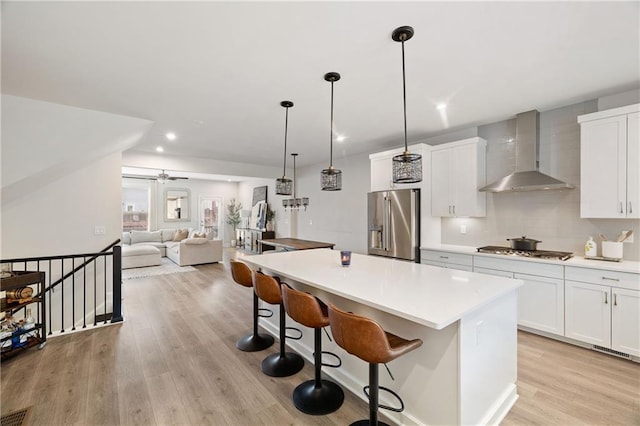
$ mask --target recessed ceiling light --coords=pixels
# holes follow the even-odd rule
[[[156,146],[156,151],[159,152],[164,152],[164,148],[162,146],[158,146],[157,148]]]
[[[337,143],[338,142],[342,142],[346,140],[346,136],[342,135],[338,135],[336,138]]]
[[[441,103],[436,106],[436,109],[441,111],[446,109],[447,107],[448,106],[444,103]]]
[[[176,134],[172,132],[169,132],[165,135],[167,139],[172,141],[176,139]]]

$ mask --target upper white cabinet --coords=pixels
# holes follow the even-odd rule
[[[421,188],[424,182],[428,182],[428,179],[425,179],[425,174],[430,173],[429,168],[430,165],[429,146],[424,144],[417,144],[408,146],[409,152],[422,155],[423,177],[423,182],[408,184],[397,184],[393,183],[392,168],[392,158],[396,155],[403,153],[405,148],[400,148],[372,154],[369,156],[371,168],[371,191],[381,191],[394,189],[413,188]]]
[[[460,141],[434,146],[431,153],[431,180],[432,185],[431,212],[432,216],[451,217],[455,216],[478,217],[486,216],[486,194],[477,191],[486,184],[486,141],[481,138],[476,137]]]
[[[640,104],[628,106],[584,115],[577,117],[581,127],[581,218],[640,218]]]

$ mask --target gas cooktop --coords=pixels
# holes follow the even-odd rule
[[[566,252],[539,250],[534,250],[530,251],[526,250],[516,250],[509,247],[493,246],[486,246],[484,247],[477,248],[477,251],[481,253],[485,253],[516,256],[543,259],[563,260],[564,261],[572,257],[574,253]]]

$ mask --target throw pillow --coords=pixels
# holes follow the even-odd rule
[[[181,230],[176,230],[173,240],[174,241],[179,242],[187,238],[188,234],[188,230],[183,230],[179,229]]]
[[[131,244],[141,243],[148,242],[161,242],[161,231],[155,231],[151,232],[149,231],[145,231],[131,230]]]
[[[204,232],[200,233],[197,233],[197,232],[193,234],[193,238],[206,238],[206,236]]]

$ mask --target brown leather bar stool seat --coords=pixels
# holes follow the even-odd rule
[[[258,333],[258,317],[271,317],[273,314],[270,310],[263,310],[271,313],[269,315],[260,313],[258,296],[253,292],[253,333],[246,336],[240,339],[236,342],[236,347],[240,350],[248,352],[260,351],[269,347],[274,343],[274,339],[271,335],[263,333]],[[253,272],[245,263],[235,260],[230,260],[232,276],[235,282],[245,287],[253,288]]]
[[[388,425],[382,422],[378,422],[378,407],[398,412],[405,408],[399,396],[390,390],[379,386],[378,381],[378,367],[380,363],[385,364],[421,346],[423,342],[419,339],[407,340],[387,332],[376,322],[368,318],[351,313],[342,311],[330,303],[329,308],[329,316],[332,333],[337,344],[351,354],[369,363],[369,419],[357,421],[350,425]],[[378,405],[378,395],[380,389],[387,390],[400,400],[401,408],[395,408]]]
[[[267,303],[275,305],[279,305],[279,329],[280,351],[265,358],[262,363],[262,372],[270,376],[279,377],[290,376],[300,371],[304,365],[304,359],[298,354],[285,351],[285,342],[287,337],[286,330],[286,314],[281,293],[280,282],[273,277],[256,271],[254,286],[255,292],[259,298]]]
[[[301,324],[314,329],[314,357],[315,379],[307,381],[297,386],[293,393],[294,404],[298,410],[311,415],[322,415],[331,413],[337,410],[342,406],[344,399],[344,393],[341,387],[335,383],[321,378],[322,356],[322,347],[321,330],[329,325],[328,311],[327,306],[311,294],[293,289],[286,284],[281,284],[282,296],[286,312],[294,320]],[[338,359],[337,355],[329,353]]]

